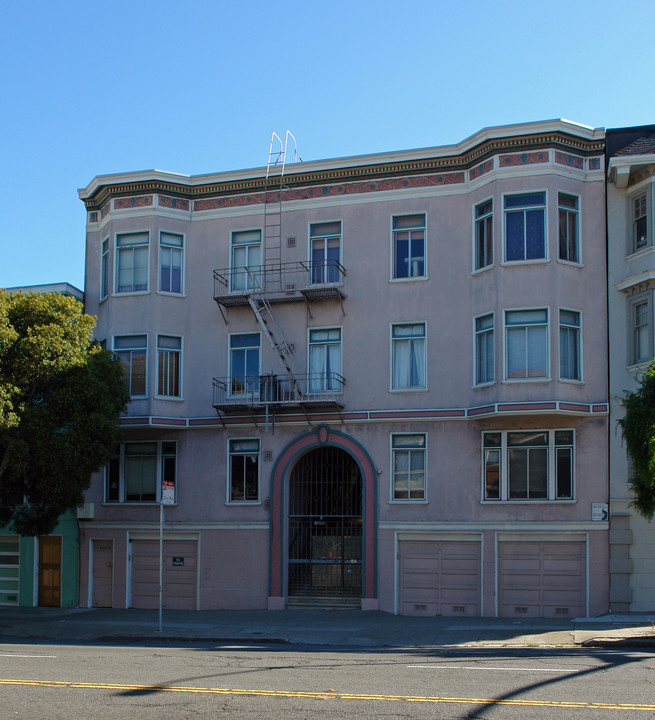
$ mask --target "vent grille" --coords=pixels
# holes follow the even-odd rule
[[[528,607],[524,606],[519,606],[514,608],[515,613],[518,614],[527,614],[528,612]]]
[[[287,237],[287,247],[295,247],[296,245],[296,237]]]
[[[272,459],[272,451],[270,450],[264,450],[263,455],[263,460],[266,461],[271,461]]]

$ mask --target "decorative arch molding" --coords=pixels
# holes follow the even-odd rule
[[[371,458],[366,450],[357,440],[346,434],[332,429],[325,425],[321,425],[314,430],[295,439],[281,452],[276,461],[271,474],[271,525],[269,595],[269,609],[284,608],[285,517],[284,490],[292,469],[299,457],[314,448],[327,445],[339,448],[350,454],[356,462],[362,475],[363,487],[363,605],[370,607],[377,595],[376,578],[376,523],[377,472]]]

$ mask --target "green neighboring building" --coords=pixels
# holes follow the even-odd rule
[[[79,569],[79,530],[76,511],[70,511],[61,516],[53,533],[47,536],[32,537],[18,536],[0,528],[0,606],[48,606],[69,608],[78,606]],[[58,292],[75,297],[83,301],[83,292],[68,283],[51,284],[8,288],[9,292]]]

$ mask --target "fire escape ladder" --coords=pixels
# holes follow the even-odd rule
[[[286,151],[281,139],[274,131],[271,137],[264,189],[264,226],[263,249],[263,265],[270,269],[275,265],[281,265],[282,215],[282,198]],[[279,173],[273,173],[274,169],[278,169]]]
[[[294,380],[294,375],[291,366],[291,360],[294,350],[293,346],[285,339],[283,332],[273,313],[271,305],[263,295],[256,298],[250,295],[248,301],[257,320],[269,341],[270,344],[279,360],[285,374],[292,383]]]

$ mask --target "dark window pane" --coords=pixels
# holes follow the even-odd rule
[[[524,234],[524,216],[523,212],[512,212],[506,214],[506,261],[515,261],[525,259]]]

